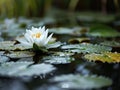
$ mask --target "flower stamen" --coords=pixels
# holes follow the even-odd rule
[[[32,37],[39,38],[40,38],[41,34],[42,33],[35,33],[37,34],[32,34]]]

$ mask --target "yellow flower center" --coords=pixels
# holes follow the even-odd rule
[[[40,38],[41,34],[42,33],[35,33],[37,34],[32,34],[32,37],[39,38]]]

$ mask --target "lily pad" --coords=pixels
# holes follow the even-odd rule
[[[99,44],[104,45],[114,47],[119,47],[120,49],[120,41],[116,41],[112,40],[113,41],[104,41],[101,43]]]
[[[52,32],[56,34],[72,34],[73,32],[73,30],[68,28],[53,28],[49,30],[51,31],[49,32]]]
[[[46,56],[48,57],[44,57],[43,60],[44,62],[54,64],[65,64],[70,63],[75,60],[74,58],[67,56]]]
[[[90,31],[89,31],[88,35],[94,36],[98,37],[96,36],[101,37],[115,37],[120,36],[120,33],[118,32],[114,29],[108,26],[100,24],[96,24],[98,25],[94,25],[90,27]]]
[[[10,51],[4,54],[5,55],[11,58],[22,58],[31,57],[35,55],[35,53],[34,52],[26,51]]]
[[[52,32],[56,34],[62,34],[73,35],[77,35],[86,34],[87,33],[89,29],[86,27],[77,27],[69,28],[61,27],[59,28],[54,28],[50,29],[50,32]]]
[[[6,62],[10,60],[9,57],[8,57],[1,55],[0,56],[0,63]]]
[[[43,64],[45,63],[40,64],[36,64],[32,65],[34,63],[32,62],[7,62],[0,65],[0,75],[14,77],[29,76],[38,75],[39,76],[41,74],[45,74],[50,72],[56,69],[54,68],[56,67],[51,66],[53,65],[47,64]]]
[[[13,50],[21,50],[30,49],[27,47],[23,46],[19,44],[14,44],[17,42],[13,41],[4,41],[0,42],[0,50],[8,50],[6,51]]]
[[[90,42],[90,38],[73,38],[68,41],[68,42],[72,44],[76,44],[86,42],[88,42],[86,43]]]
[[[48,49],[52,48],[56,48],[60,47],[63,43],[62,43],[58,41],[59,42],[56,42],[46,45],[47,50]]]
[[[104,62],[111,63],[119,63],[120,61],[120,53],[114,52],[116,53],[110,52],[104,52],[106,53],[98,54],[94,54],[96,53],[91,54],[87,54],[84,56],[86,60],[87,59],[89,61],[100,61],[104,63]]]
[[[28,65],[32,64],[34,62],[7,62],[0,65],[0,75],[7,76],[15,76],[15,73],[21,70],[21,69],[25,69]]]
[[[53,52],[53,55],[56,56],[70,56],[74,55],[74,53],[68,52]]]
[[[100,53],[108,51],[111,51],[113,49],[110,47],[105,46],[94,44],[96,45],[93,44],[83,43],[81,44],[73,44],[61,46],[61,48],[71,52],[84,53]]]
[[[25,69],[21,70],[15,74],[17,75],[15,76],[30,76],[37,75],[50,73],[52,71],[56,69],[56,68],[49,64],[47,64],[41,63],[43,64],[38,64],[32,65],[29,67]]]
[[[57,86],[61,88],[70,89],[94,89],[101,88],[106,86],[110,86],[112,84],[112,80],[108,78],[101,76],[91,75],[85,76],[77,74],[78,75],[69,74],[67,75],[65,75],[57,76],[51,79],[50,81],[54,82],[58,82]]]

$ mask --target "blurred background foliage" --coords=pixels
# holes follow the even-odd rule
[[[98,11],[104,13],[104,14],[109,13],[119,13],[120,9],[120,0],[0,0],[0,16],[3,17],[17,17],[21,16],[32,17],[41,17],[45,15],[49,11],[53,9],[54,8],[55,8],[71,11],[73,12],[78,11]]]

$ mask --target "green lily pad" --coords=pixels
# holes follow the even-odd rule
[[[84,43],[80,44],[73,44],[61,46],[61,49],[64,49],[71,52],[84,53],[100,53],[108,51],[111,51],[113,49],[110,47],[105,46],[94,44],[96,45],[93,44]]]
[[[48,57],[44,57],[43,60],[45,63],[58,64],[66,64],[70,63],[75,60],[74,58],[67,56],[46,56]]]
[[[78,75],[69,74],[68,75],[64,75],[53,77],[55,78],[50,79],[51,82],[58,82],[57,86],[61,88],[72,89],[95,89],[104,87],[109,86],[112,84],[112,80],[108,78],[101,76],[91,75],[85,76],[77,74]]]
[[[96,36],[101,37],[115,37],[120,36],[120,33],[118,32],[114,29],[108,26],[100,24],[96,24],[98,25],[94,25],[90,27],[90,31],[89,31],[88,35],[94,36],[98,37]]]
[[[53,55],[56,56],[71,56],[75,54],[71,52],[70,52],[53,52]]]
[[[8,50],[6,51],[13,50],[25,50],[30,48],[23,46],[19,44],[14,44],[17,42],[13,41],[4,41],[0,42],[0,50]]]
[[[86,27],[79,27],[69,28],[61,27],[59,28],[54,28],[50,29],[50,32],[52,32],[56,34],[62,34],[73,35],[77,35],[86,34],[88,32],[88,28]]]
[[[31,57],[35,55],[35,53],[34,52],[26,51],[10,51],[4,54],[5,55],[11,58],[22,58]]]
[[[49,44],[45,46],[47,49],[56,48],[60,47],[63,43],[62,44],[59,40],[58,42],[56,42]]]
[[[53,28],[49,30],[51,31],[49,32],[52,32],[56,34],[72,34],[73,32],[73,30],[68,28]]]
[[[120,41],[116,41],[112,40],[113,41],[104,41],[99,44],[104,45],[114,47],[120,47]]]
[[[0,75],[4,76],[15,77],[27,76],[31,76],[38,75],[39,77],[39,75],[48,73],[56,69],[56,68],[49,64],[43,64],[45,63],[39,64],[34,64],[33,66],[33,62],[7,62],[0,65]]]

